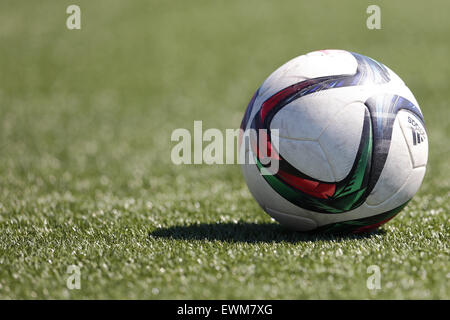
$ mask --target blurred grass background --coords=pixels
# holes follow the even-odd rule
[[[2,0],[0,8],[0,298],[445,298],[449,298],[448,220],[449,202],[449,67],[450,3],[443,1],[377,1],[382,13],[382,30],[368,30],[366,9],[373,1],[209,1],[120,1],[116,0],[74,1],[22,1]],[[422,188],[408,207],[381,232],[370,237],[342,239],[308,239],[273,225],[252,199],[237,166],[174,166],[170,160],[172,130],[181,127],[192,129],[194,120],[203,120],[204,128],[237,128],[252,93],[270,73],[289,59],[304,53],[325,48],[340,48],[364,54],[383,62],[403,78],[418,100],[425,116],[430,144],[429,164]],[[377,264],[382,269],[382,290],[371,291],[366,288],[367,266]],[[70,3],[81,6],[82,30],[66,29],[66,8]],[[71,263],[81,266],[82,290],[67,290],[67,267]],[[171,238],[156,236],[160,230],[174,226],[181,227],[204,223],[197,235],[175,228]],[[216,222],[224,223],[224,228],[214,227]],[[229,233],[237,235],[240,241],[234,241]]]

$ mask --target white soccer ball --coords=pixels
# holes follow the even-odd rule
[[[321,230],[327,232],[361,232],[373,230],[396,215],[417,192],[424,177],[428,154],[428,139],[421,110],[414,96],[401,79],[390,69],[377,61],[362,55],[342,50],[321,50],[297,57],[286,63],[269,76],[257,90],[248,107],[241,125],[242,130],[267,130],[267,136],[262,143],[271,144],[272,152],[268,159],[279,159],[278,170],[268,175],[257,148],[262,138],[258,138],[257,143],[241,143],[240,153],[255,161],[242,165],[243,175],[252,194],[262,208],[277,221],[286,226],[299,231]],[[273,143],[274,139],[278,141],[277,147]]]

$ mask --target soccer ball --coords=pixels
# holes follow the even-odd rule
[[[241,126],[243,132],[254,129],[256,133],[266,129],[267,135],[250,135],[250,143],[241,142],[240,153],[253,160],[242,164],[243,175],[250,191],[261,207],[278,222],[290,228],[301,231],[319,230],[325,232],[364,232],[373,230],[394,217],[418,191],[424,177],[428,154],[428,140],[423,117],[417,101],[406,85],[392,70],[371,58],[355,53],[342,50],[320,50],[292,59],[269,76],[257,90],[247,108]],[[278,162],[278,169],[268,174],[267,159]],[[259,148],[262,144],[267,146],[265,155]],[[278,144],[272,144],[276,137]]]

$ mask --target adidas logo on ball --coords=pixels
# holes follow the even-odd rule
[[[413,128],[411,128],[412,132],[413,140],[413,145],[415,145],[419,144],[424,141],[424,136],[422,135]]]

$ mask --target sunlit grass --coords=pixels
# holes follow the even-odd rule
[[[448,214],[449,210],[449,98],[450,66],[448,62],[450,22],[446,16],[450,6],[442,1],[427,1],[425,13],[423,2],[399,1],[382,3],[382,30],[369,31],[365,27],[365,9],[369,3],[351,1],[289,2],[265,1],[77,1],[82,9],[82,30],[69,32],[65,27],[67,1],[3,1],[0,5],[0,243],[0,298],[313,298],[449,298]],[[388,65],[402,77],[415,94],[424,112],[430,143],[429,165],[422,188],[405,210],[379,232],[363,237],[309,237],[290,232],[273,223],[252,198],[237,166],[175,166],[170,162],[171,131],[178,127],[192,128],[194,120],[203,120],[204,127],[238,128],[246,105],[254,91],[274,69],[292,57],[321,48],[342,48],[368,55]],[[70,290],[66,287],[67,267],[73,264],[81,267],[81,290]],[[369,265],[379,265],[382,274],[380,290],[368,290],[366,284]]]

